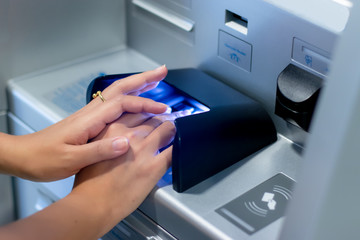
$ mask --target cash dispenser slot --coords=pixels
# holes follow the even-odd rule
[[[194,114],[174,120],[177,131],[173,142],[172,165],[172,183],[175,191],[182,192],[210,177],[233,164],[276,141],[277,133],[271,118],[259,103],[200,71],[196,69],[169,70],[167,77],[160,83],[158,87],[141,95],[157,101],[169,104],[173,111],[190,109]],[[87,91],[87,102],[91,101],[92,94],[105,88],[113,82],[132,74],[125,74],[101,76],[93,80],[90,84]]]

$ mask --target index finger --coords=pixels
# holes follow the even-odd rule
[[[124,112],[135,113],[141,113],[143,112],[155,114],[159,114],[163,113],[167,110],[168,106],[162,103],[156,102],[150,99],[134,96],[121,95],[107,102],[101,102],[99,105],[90,103],[82,109],[80,116],[85,120],[81,121],[82,125],[83,123],[82,128],[86,127],[90,130],[89,132],[90,138],[96,136],[105,126],[105,125],[114,121],[120,117]]]
[[[167,74],[167,69],[165,65],[164,65],[152,70],[148,71],[130,76],[124,79],[118,80],[113,83],[103,91],[103,95],[105,99],[110,99],[120,94],[126,94],[134,92],[142,92],[150,89],[157,85],[156,83],[164,79]]]

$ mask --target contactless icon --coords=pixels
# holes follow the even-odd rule
[[[216,210],[217,214],[218,213],[237,226],[249,234],[252,234],[275,221],[284,215],[286,206],[289,201],[292,197],[292,189],[294,182],[292,179],[281,173],[280,173],[260,184],[242,195]]]

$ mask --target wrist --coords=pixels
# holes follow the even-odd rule
[[[66,198],[73,203],[78,205],[78,207],[88,214],[87,219],[93,219],[95,222],[89,224],[93,225],[93,229],[100,234],[97,238],[102,236],[112,229],[116,224],[122,220],[122,217],[115,211],[119,206],[113,208],[113,203],[109,202],[109,198],[104,197],[98,189],[86,188],[82,188],[82,186],[75,187],[73,190]]]
[[[16,148],[17,141],[16,140],[17,136],[9,135],[4,133],[0,133],[0,173],[15,175],[16,169],[16,163],[19,159],[16,156],[18,150]]]
[[[32,161],[35,160],[31,155],[33,149],[31,149],[30,144],[33,140],[31,139],[31,135],[24,135],[18,136],[0,133],[0,143],[1,141],[0,150],[0,173],[2,173],[19,177],[29,179],[31,179],[31,171],[27,170],[33,168]]]

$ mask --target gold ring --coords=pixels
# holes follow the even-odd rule
[[[97,91],[97,92],[92,95],[92,97],[95,99],[98,95],[102,101],[105,102],[105,100],[101,93],[101,91]]]

